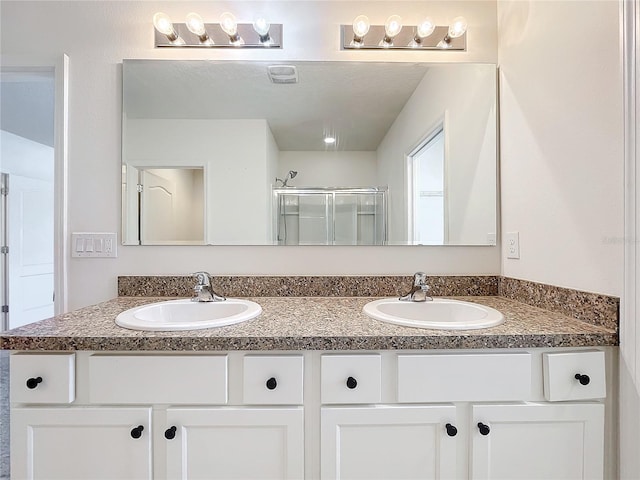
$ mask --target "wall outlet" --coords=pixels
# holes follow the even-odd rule
[[[520,259],[519,236],[519,232],[509,232],[505,234],[505,243],[507,251],[506,257],[509,259]]]
[[[71,257],[92,257],[113,258],[117,257],[117,233],[71,233]]]

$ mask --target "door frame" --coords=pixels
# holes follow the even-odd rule
[[[69,251],[67,207],[68,207],[68,109],[69,87],[68,83],[69,65],[69,58],[66,54],[58,55],[35,56],[31,55],[1,55],[0,60],[0,70],[4,72],[24,72],[53,71],[55,88],[54,121],[54,290],[55,294],[54,305],[54,311],[56,315],[67,312],[67,292]],[[2,330],[7,326],[2,325]]]

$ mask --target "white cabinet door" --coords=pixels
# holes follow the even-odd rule
[[[254,408],[230,407],[226,408],[179,409],[174,407],[167,410],[167,425],[165,430],[167,473],[169,479],[204,479],[208,480],[223,479],[302,479],[304,475],[304,417],[302,407],[284,408]]]
[[[449,479],[456,477],[456,455],[457,439],[461,437],[456,431],[456,407],[452,405],[433,405],[426,406],[324,407],[321,414],[321,478],[325,480],[332,479],[385,479]]]
[[[505,405],[478,405],[473,407],[471,476],[473,480],[488,479],[497,480],[538,479],[552,480],[603,479],[604,423],[604,405],[597,403],[565,404],[527,404]]]
[[[150,425],[151,411],[147,408],[103,408],[15,408],[11,410],[11,435],[12,439],[11,466],[12,479],[81,480],[103,479],[108,480],[139,480],[152,478],[151,430]]]

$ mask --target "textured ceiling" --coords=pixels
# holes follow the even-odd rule
[[[125,60],[123,72],[124,84],[124,109],[128,118],[232,119],[266,119],[281,150],[327,150],[322,140],[325,132],[333,133],[338,139],[338,150],[374,151],[427,71],[427,65],[403,63],[325,62],[281,62],[298,67],[298,84],[272,84],[267,74],[268,62],[165,61],[149,60]]]

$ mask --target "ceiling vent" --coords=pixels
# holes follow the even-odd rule
[[[268,68],[268,74],[270,79],[272,83],[277,84],[293,84],[298,83],[298,76],[296,67],[291,65],[269,65]]]

